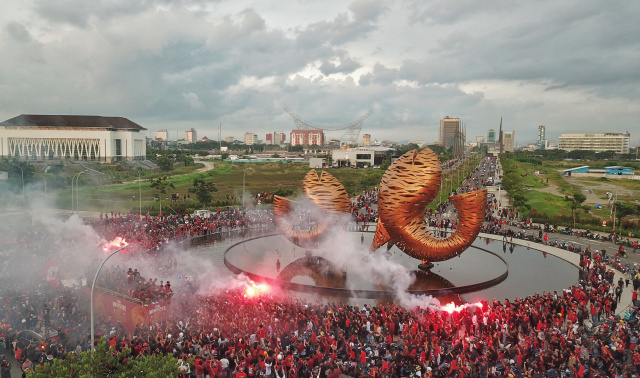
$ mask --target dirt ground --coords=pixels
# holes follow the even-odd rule
[[[607,192],[616,193],[617,191],[618,200],[625,200],[629,199],[638,202],[640,199],[640,192],[624,187],[620,185],[616,185],[617,181],[601,182],[596,182],[592,180],[586,180],[582,178],[566,177],[564,179],[573,186],[580,189],[580,190],[587,198],[584,204],[594,206],[597,204],[604,206],[607,204]],[[560,196],[564,196],[557,185],[549,181],[548,186],[541,188],[536,188],[535,190]]]
[[[592,205],[599,204],[604,205],[607,201],[607,192],[616,193],[619,200],[626,200],[628,199],[637,201],[640,197],[640,193],[636,192],[633,190],[620,185],[616,185],[616,181],[608,181],[596,182],[592,180],[586,180],[579,178],[565,178],[569,183],[581,189],[581,192],[587,196],[586,204]]]

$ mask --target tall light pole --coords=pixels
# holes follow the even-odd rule
[[[25,198],[24,179],[24,174],[23,169],[21,166],[12,163],[11,165],[20,168],[21,172],[22,190],[22,206],[24,209],[25,203]]]
[[[79,213],[79,178],[81,174],[86,173],[86,171],[81,171],[83,172],[78,173],[76,177],[76,212]]]
[[[245,182],[246,170],[247,169],[243,170],[243,184],[242,201],[242,207],[244,211],[245,201]]]
[[[141,210],[141,177],[140,175],[141,171],[142,170],[138,169],[138,173],[139,181],[138,179],[139,187],[139,213],[140,217],[142,217]]]
[[[108,255],[102,262],[95,274],[92,285],[91,289],[90,302],[90,310],[91,332],[91,351],[94,352],[95,350],[95,346],[94,342],[95,338],[94,319],[94,293],[96,281],[99,273],[104,265],[108,259],[118,252],[125,248],[130,244],[125,244],[125,245],[116,250]]]
[[[48,207],[48,197],[47,186],[47,182],[45,176],[40,173],[35,173],[38,175],[42,177],[44,181],[45,200],[45,207],[49,208]]]
[[[77,173],[72,177],[71,186],[71,210],[73,213],[74,207],[74,181],[82,172],[78,173]]]

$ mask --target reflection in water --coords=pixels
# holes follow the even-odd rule
[[[314,282],[316,286],[336,288],[342,289],[346,288],[346,271],[339,268],[332,262],[322,257],[316,256],[305,256],[294,261],[288,265],[278,274],[277,279],[281,281],[290,282],[294,277],[303,276],[311,278]]]

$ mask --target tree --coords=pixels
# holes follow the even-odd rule
[[[585,195],[579,192],[574,192],[573,197],[565,196],[565,201],[569,202],[569,206],[572,210],[573,228],[575,228],[575,211],[580,208],[581,208],[582,204],[586,199]]]
[[[158,177],[158,178],[150,180],[150,188],[156,189],[160,194],[166,194],[167,188],[170,188],[174,189],[175,185],[171,182],[168,181],[168,177],[167,176]]]
[[[172,169],[173,167],[173,163],[168,157],[164,156],[160,156],[157,160],[158,165],[162,171],[168,171]]]
[[[214,183],[210,181],[208,182],[204,180],[200,179],[194,179],[193,183],[193,187],[189,188],[189,192],[195,193],[198,200],[202,205],[206,206],[211,203],[213,199],[212,192],[216,192],[218,191]]]
[[[622,224],[622,219],[627,216],[639,213],[639,206],[631,202],[623,202],[621,203],[616,203],[615,207],[616,217],[618,220],[618,225],[621,226]]]
[[[114,355],[108,346],[106,339],[102,338],[99,342],[95,352],[86,351],[76,355],[69,353],[65,359],[56,359],[50,364],[45,364],[43,369],[37,364],[35,370],[26,376],[32,378],[65,377],[99,377],[104,376],[127,377],[175,377],[178,373],[178,360],[173,355],[161,356],[132,357],[126,358],[131,349],[126,349]]]

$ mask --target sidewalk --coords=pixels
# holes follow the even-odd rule
[[[533,249],[553,255],[574,265],[579,269],[580,256],[579,254],[562,249],[515,238],[509,242],[517,245],[529,247],[530,245]],[[632,304],[632,287],[631,286],[624,288],[621,299],[616,310],[616,314],[623,315]],[[482,233],[478,236],[500,241],[503,241],[503,236]],[[625,281],[626,277],[622,273],[615,269],[613,269],[615,275],[614,284],[621,278]],[[533,253],[538,253],[534,251]]]

